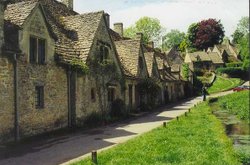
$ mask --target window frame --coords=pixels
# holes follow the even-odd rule
[[[91,88],[91,101],[94,102],[96,101],[96,96],[95,89],[93,88]]]
[[[40,85],[36,86],[35,87],[35,105],[36,109],[43,109],[44,107],[44,86]]]
[[[43,38],[32,35],[30,35],[29,40],[29,63],[33,64],[37,64],[42,65],[46,64],[47,48],[47,40]],[[34,49],[32,48],[35,47]]]

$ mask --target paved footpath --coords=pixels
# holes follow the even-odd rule
[[[104,127],[88,130],[83,131],[79,131],[58,136],[45,137],[42,139],[36,140],[34,139],[28,142],[26,142],[17,145],[9,146],[0,145],[0,165],[46,165],[65,164],[69,164],[84,157],[89,154],[92,150],[102,150],[113,146],[117,144],[122,143],[128,140],[151,130],[162,125],[163,121],[168,122],[173,119],[180,115],[184,114],[188,109],[192,107],[199,102],[201,102],[202,97],[197,97],[189,100],[184,101],[166,107],[160,108],[158,112],[150,113],[134,119],[116,124],[111,125]],[[224,95],[232,92],[231,91],[218,94],[215,96]]]

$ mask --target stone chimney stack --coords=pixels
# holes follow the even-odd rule
[[[66,5],[70,10],[73,10],[73,0],[62,0],[62,3]]]
[[[105,18],[108,28],[110,28],[110,15],[107,13],[103,14],[105,15]]]
[[[143,33],[139,32],[140,33],[136,33],[136,39],[141,40],[143,39]]]
[[[114,23],[114,31],[118,33],[122,38],[123,36],[123,23]]]
[[[0,1],[0,56],[2,52],[2,47],[4,43],[4,6]]]

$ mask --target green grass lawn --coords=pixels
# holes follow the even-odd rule
[[[240,119],[245,120],[249,122],[249,91],[242,91],[240,92],[236,92],[232,94],[218,98],[218,103],[222,109],[226,110],[233,114],[237,115]]]
[[[218,75],[215,81],[212,86],[207,89],[209,90],[207,90],[209,94],[215,93],[228,90],[237,86],[241,84],[242,82],[242,80],[238,78],[226,78],[219,76]]]
[[[239,92],[236,92],[222,97],[209,99],[211,109],[217,113],[219,112],[236,115],[236,117],[228,115],[229,116],[225,119],[221,119],[223,120],[225,124],[232,125],[236,125],[233,127],[236,131],[233,135],[229,136],[233,139],[237,139],[238,143],[238,144],[234,146],[236,152],[238,156],[243,164],[250,164],[250,150],[249,123],[250,123],[249,116],[250,118],[249,111],[249,91],[243,91]],[[240,121],[238,120],[241,119]]]
[[[207,103],[203,103],[192,110],[188,115],[188,117],[182,116],[179,121],[174,120],[167,124],[166,128],[161,127],[128,141],[128,142],[118,145],[111,149],[98,153],[98,164],[103,165],[154,165],[181,164],[185,165],[192,164],[211,164],[222,165],[226,164],[231,165],[235,165],[240,164],[235,155],[232,145],[232,141],[225,135],[223,126],[219,120],[212,114],[210,109],[207,105]],[[75,164],[73,165],[90,165],[91,163],[90,157]]]

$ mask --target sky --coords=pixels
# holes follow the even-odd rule
[[[125,28],[130,26],[134,24],[138,19],[144,16],[147,16],[159,19],[162,26],[166,29],[166,33],[172,29],[177,29],[183,32],[186,32],[190,24],[193,23],[198,22],[204,19],[213,18],[220,20],[224,27],[226,37],[227,35],[229,38],[236,28],[238,21],[244,16],[249,16],[249,0],[74,0],[74,10],[79,13],[83,13],[103,10],[110,15],[111,28],[113,27],[113,23],[122,22]]]

